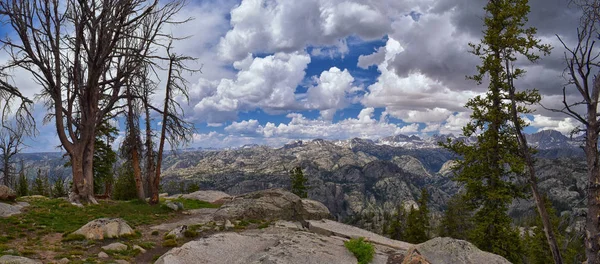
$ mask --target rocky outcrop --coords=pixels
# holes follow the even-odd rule
[[[475,246],[467,241],[454,239],[445,237],[443,238],[439,237],[430,240],[421,244],[416,245],[414,249],[418,250],[426,259],[432,263],[441,264],[452,264],[456,263],[473,264],[487,263],[488,264],[509,264],[510,262],[501,256],[480,250]]]
[[[152,230],[170,231],[177,227],[182,226],[192,225],[199,224],[205,224],[214,221],[214,213],[219,209],[211,208],[203,208],[201,209],[190,210],[186,211],[190,216],[175,222],[170,222],[151,227]]]
[[[223,220],[227,219],[231,220],[252,219],[277,220],[300,220],[321,219],[325,216],[329,216],[329,212],[326,207],[322,205],[318,205],[316,201],[308,201],[302,202],[301,198],[290,192],[280,189],[269,189],[266,190],[254,192],[238,196],[222,205],[220,209],[215,213],[214,218],[217,220]]]
[[[203,190],[201,191],[197,191],[192,193],[181,195],[182,198],[203,201],[211,203],[215,203],[218,201],[225,201],[225,199],[232,197],[228,194],[224,192],[220,191],[207,190]]]
[[[0,185],[0,201],[14,201],[14,200],[17,196],[15,191],[8,187],[4,185]]]
[[[303,219],[320,219],[329,218],[332,216],[331,215],[328,208],[320,202],[308,199],[301,199],[301,203],[302,205],[300,213],[300,218]]]
[[[8,255],[3,255],[5,256],[0,256],[0,264],[42,264],[42,261],[30,259],[25,257]]]
[[[160,257],[155,263],[160,264],[169,263],[196,263],[200,259],[206,264],[229,263],[276,263],[299,264],[344,263],[356,263],[356,258],[344,247],[344,242],[351,238],[363,237],[375,246],[375,256],[371,263],[378,264],[443,264],[447,263],[460,264],[488,263],[493,264],[505,264],[509,263],[503,258],[493,254],[481,251],[468,242],[447,238],[436,238],[421,244],[415,245],[386,238],[361,229],[328,220],[320,221],[308,220],[308,230],[298,222],[278,221],[273,225],[264,229],[247,230],[242,232],[230,232],[218,233],[186,243],[180,247],[174,248]]]
[[[112,251],[124,251],[128,249],[127,245],[126,245],[122,243],[116,242],[105,246],[101,247],[103,250]]]
[[[132,235],[136,232],[122,219],[118,218],[101,218],[92,221],[88,223],[73,233],[73,234],[77,234],[84,235],[87,239],[100,240],[107,238],[115,238],[128,235]]]
[[[308,229],[312,232],[327,236],[336,236],[349,239],[363,237],[368,241],[374,244],[379,245],[398,250],[406,251],[413,246],[412,244],[388,238],[363,229],[333,221],[323,219],[325,220],[313,220],[307,221]]]
[[[13,215],[20,214],[22,209],[27,206],[29,206],[29,204],[25,202],[20,202],[13,204],[0,203],[0,217],[7,217]]]
[[[239,233],[231,232],[215,234],[208,237],[189,242],[178,248],[172,249],[158,259],[155,264],[188,263],[197,263],[200,259],[205,263],[213,264],[222,263],[238,264],[253,263],[317,264],[328,263],[356,263],[356,259],[343,245],[344,239],[337,237],[322,236],[322,235],[279,227],[270,227],[262,230],[250,230]],[[371,263],[378,264],[385,264],[387,256],[379,250]]]

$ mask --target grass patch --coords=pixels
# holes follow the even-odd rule
[[[208,208],[219,208],[221,205],[212,204],[204,201],[195,200],[191,199],[177,198],[170,201],[175,203],[178,202],[182,203],[185,210],[193,209]]]
[[[159,231],[157,230],[153,231],[152,231],[151,235],[156,236],[160,235],[159,234]]]
[[[365,264],[370,263],[373,259],[375,251],[374,246],[370,243],[366,241],[365,241],[363,237],[356,239],[351,239],[348,241],[344,242],[345,247],[357,258],[359,264]]]
[[[263,229],[269,227],[271,223],[267,221],[268,222],[265,222],[257,226],[258,229]]]
[[[79,234],[69,234],[64,237],[63,237],[62,241],[64,242],[73,241],[79,241],[86,240],[86,239],[85,235]]]
[[[198,234],[198,232],[197,231],[188,229],[184,232],[184,236],[188,238],[193,238],[197,236]]]
[[[8,221],[3,221],[0,224],[0,230],[6,230],[17,229],[21,230],[29,228],[32,226],[40,227],[49,232],[56,232],[61,233],[72,232],[79,228],[88,222],[95,219],[105,217],[119,217],[124,219],[128,223],[133,226],[155,223],[165,220],[173,216],[169,209],[159,206],[152,206],[140,201],[101,201],[96,205],[89,205],[82,208],[77,207],[62,199],[30,199],[30,204],[25,213],[9,217]]]
[[[164,241],[163,240],[162,245],[164,247],[177,247],[178,245],[177,241],[174,239],[168,239]]]
[[[141,242],[137,243],[139,246],[147,250],[153,248],[154,248],[155,244],[154,242]]]

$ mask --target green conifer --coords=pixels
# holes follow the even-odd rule
[[[512,262],[521,263],[522,250],[518,232],[511,226],[512,220],[507,214],[508,206],[514,198],[524,197],[523,187],[516,184],[513,178],[521,174],[524,167],[524,159],[520,156],[511,113],[511,98],[509,94],[513,87],[511,82],[524,74],[523,69],[514,69],[514,62],[520,54],[530,61],[536,61],[540,57],[532,52],[540,51],[545,54],[549,52],[549,47],[541,44],[534,36],[536,32],[536,28],[525,28],[530,9],[527,0],[491,0],[484,8],[486,12],[484,36],[480,44],[470,44],[473,54],[481,58],[482,64],[477,67],[478,73],[470,78],[480,84],[489,78],[489,86],[486,94],[469,100],[466,106],[472,110],[471,122],[462,129],[465,137],[477,136],[477,142],[471,145],[464,142],[448,142],[443,145],[462,157],[454,168],[457,173],[455,179],[465,185],[465,197],[475,212],[473,219],[474,226],[469,235],[471,241],[482,250],[502,255]],[[536,90],[530,91],[516,92],[514,97],[519,113],[530,113],[526,106],[539,102],[540,97]],[[510,69],[510,73],[505,72]]]
[[[302,198],[307,198],[308,196],[308,185],[307,187],[308,180],[304,175],[301,168],[300,167],[296,167],[290,171],[291,177],[291,192],[297,195]]]

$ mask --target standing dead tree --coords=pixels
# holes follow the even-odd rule
[[[169,36],[160,33],[163,26],[171,22],[174,15],[181,9],[183,2],[179,1],[171,2],[159,6],[158,0],[151,1],[141,0],[92,0],[88,1],[68,0],[63,1],[55,0],[1,0],[0,5],[0,15],[18,38],[14,40],[9,37],[2,40],[11,58],[6,68],[18,67],[28,71],[42,88],[42,95],[49,110],[46,119],[55,121],[58,138],[71,159],[73,175],[73,195],[70,199],[96,203],[93,194],[93,174],[92,169],[96,126],[120,111],[114,111],[122,106],[117,103],[126,98],[124,87],[135,70],[152,59],[151,52],[152,48]],[[140,31],[149,19],[153,19],[151,33]]]
[[[600,60],[598,52],[595,48],[595,41],[600,37],[598,28],[600,20],[600,0],[575,0],[570,1],[584,11],[577,32],[577,41],[574,47],[570,47],[558,36],[565,49],[566,72],[568,81],[567,87],[563,87],[563,94],[562,109],[548,109],[566,114],[581,123],[580,131],[585,133],[585,142],[584,149],[587,166],[587,200],[588,210],[586,218],[586,237],[585,242],[587,263],[592,264],[600,263],[600,156],[598,150],[598,141],[600,130],[600,115],[598,111],[598,102],[600,98],[600,77],[598,73]],[[581,99],[574,102],[567,99],[567,89],[575,89]]]
[[[16,163],[15,156],[21,151],[24,146],[23,141],[23,130],[11,128],[12,127],[2,127],[0,130],[0,161],[2,165],[0,169],[2,184],[8,186],[13,187],[16,183],[15,174],[16,176]]]
[[[188,83],[182,75],[186,72],[193,72],[198,71],[187,67],[185,63],[188,61],[195,60],[195,58],[176,54],[171,51],[171,42],[166,48],[168,64],[167,79],[166,78],[164,105],[162,110],[155,107],[151,107],[162,116],[161,128],[157,154],[156,159],[155,174],[150,184],[150,204],[157,204],[159,200],[159,191],[161,171],[161,165],[164,153],[165,145],[166,140],[172,149],[182,145],[190,141],[194,130],[193,124],[184,120],[183,115],[183,109],[179,103],[177,95],[186,101],[189,100],[187,87]]]

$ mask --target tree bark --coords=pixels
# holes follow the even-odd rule
[[[144,107],[145,109],[145,118],[146,142],[145,140],[146,154],[146,186],[149,194],[154,192],[150,190],[153,184],[153,180],[155,176],[155,159],[153,146],[151,124],[150,115],[150,111],[149,106],[147,100],[149,99],[145,95],[145,103]],[[155,191],[158,192],[158,190]]]
[[[139,134],[139,126],[134,122],[137,122],[133,115],[135,115],[132,97],[130,93],[130,89],[128,86],[127,91],[127,99],[128,109],[127,116],[129,144],[130,144],[131,150],[132,165],[134,173],[134,177],[136,186],[136,191],[138,199],[145,200],[145,193],[144,193],[142,177],[140,163],[141,159],[140,159],[138,146],[140,145]]]
[[[540,218],[541,218],[544,231],[555,264],[562,264],[563,262],[559,246],[556,239],[544,201],[538,190],[536,172],[534,165],[534,160],[522,128],[520,123],[521,121],[515,100],[515,89],[511,71],[508,60],[505,60],[505,70],[507,74],[507,78],[509,87],[509,95],[511,102],[511,115],[515,128],[515,132],[519,148],[526,164],[528,176],[528,180]]]
[[[599,123],[596,118],[597,110],[597,100],[592,104],[588,105],[587,112],[588,125],[586,128],[586,143],[584,149],[586,155],[588,184],[588,191],[587,195],[588,209],[586,220],[586,253],[588,264],[596,264],[600,263],[600,224],[599,220],[600,216],[600,170],[598,148],[598,133]],[[597,78],[594,82],[594,86],[598,86],[600,83]],[[594,89],[600,90],[600,88],[596,87]],[[592,98],[599,98],[597,96]]]
[[[170,99],[171,91],[172,87],[171,86],[173,70],[173,64],[174,62],[172,58],[170,58],[169,65],[167,80],[165,91],[165,97],[163,111],[163,117],[159,145],[158,153],[157,154],[156,171],[152,186],[151,185],[152,195],[150,201],[151,204],[157,204],[159,201],[159,190],[161,171],[161,166],[163,155],[167,124],[166,124],[168,117],[168,104]]]

